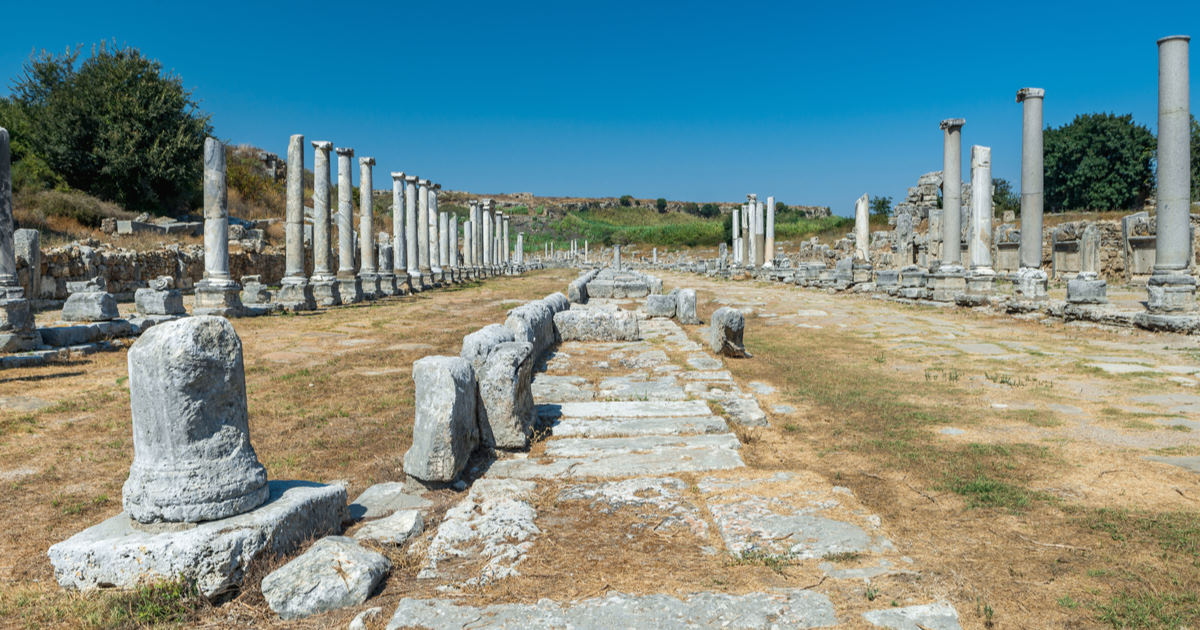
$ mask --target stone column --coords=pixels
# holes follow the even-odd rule
[[[339,254],[337,280],[343,304],[355,303],[363,301],[362,284],[356,273],[355,264],[353,216],[352,163],[354,152],[353,148],[335,148],[338,159],[338,213],[337,218],[339,234]],[[370,239],[370,233],[363,237]]]
[[[15,352],[35,349],[42,344],[42,338],[36,327],[30,304],[18,280],[15,253],[11,169],[10,139],[8,130],[0,127],[0,352]]]
[[[450,250],[449,233],[450,227],[449,220],[449,216],[447,212],[438,212],[438,248],[439,260],[442,270],[443,275],[448,274],[450,267]]]
[[[474,243],[473,236],[474,228],[471,221],[467,220],[463,226],[463,242],[464,264],[467,277],[474,277],[475,273],[474,250]]]
[[[1196,280],[1188,273],[1189,259],[1192,255],[1190,217],[1190,125],[1189,102],[1189,36],[1171,36],[1158,40],[1159,58],[1158,148],[1157,153],[1157,220],[1156,261],[1147,285],[1148,294],[1147,309],[1154,314],[1192,314],[1196,309]]]
[[[755,222],[754,234],[755,240],[755,263],[756,267],[761,269],[765,264],[765,210],[764,203],[756,199],[754,216]]]
[[[974,145],[971,150],[971,162],[972,190],[970,214],[971,219],[969,247],[970,272],[967,279],[967,293],[974,295],[987,295],[993,293],[995,272],[992,268],[992,231],[993,216],[991,159],[989,147]]]
[[[420,291],[423,285],[423,279],[419,264],[419,230],[418,197],[417,189],[418,177],[411,175],[405,175],[405,254],[410,291]]]
[[[621,271],[621,246],[617,243],[614,247],[613,252],[614,256],[613,261],[613,266],[616,271]]]
[[[430,285],[433,281],[431,277],[430,253],[429,204],[429,181],[423,179],[418,181],[418,206],[417,231],[419,275],[423,285]]]
[[[375,299],[380,296],[379,271],[376,266],[375,237],[373,205],[373,166],[375,162],[374,157],[359,157],[360,173],[360,187],[359,196],[360,218],[359,233],[360,255],[360,271],[358,275],[365,299]]]
[[[243,309],[240,297],[241,286],[230,278],[228,248],[228,218],[225,151],[223,144],[214,138],[205,139],[204,152],[204,220],[205,270],[203,279],[195,285],[195,299],[193,314],[235,317],[242,314]]]
[[[316,302],[322,306],[332,306],[341,304],[340,291],[333,272],[331,244],[330,189],[330,152],[333,144],[328,141],[313,141],[314,154],[313,231],[314,268],[311,282]]]
[[[731,243],[731,247],[733,251],[734,266],[740,266],[741,262],[740,251],[740,230],[741,226],[740,224],[742,209],[738,208],[733,208],[731,218],[731,228],[732,232]]]
[[[376,247],[378,263],[377,267],[379,280],[379,296],[381,297],[397,295],[396,277],[393,272],[395,252],[393,239],[387,231],[379,231],[376,240]]]
[[[516,264],[520,269],[524,264],[524,232],[518,232],[516,238],[516,243],[515,260]]]
[[[483,236],[482,240],[483,250],[483,265],[489,275],[491,274],[493,263],[493,234],[492,217],[490,203],[486,199],[482,211],[482,218]]]
[[[393,232],[392,236],[393,250],[393,269],[398,293],[408,290],[408,277],[407,242],[405,224],[405,197],[404,190],[405,172],[391,172],[393,184],[392,193],[392,215]]]
[[[480,204],[478,200],[471,200],[469,209],[471,230],[470,241],[470,262],[473,274],[478,277],[482,264],[482,245],[481,240],[482,230]]]
[[[1044,153],[1043,148],[1043,116],[1044,90],[1040,88],[1022,88],[1017,92],[1016,101],[1023,104],[1021,190],[1021,230],[1019,256],[1019,268],[1014,277],[1014,296],[1021,300],[1043,301],[1047,299],[1048,275],[1041,269],[1042,263]]]
[[[770,267],[774,267],[775,249],[775,224],[776,202],[774,196],[769,196],[767,199],[765,220],[766,224],[765,229],[765,260],[764,265]]]
[[[961,128],[965,123],[965,119],[948,119],[942,121],[940,125],[944,132],[943,201],[942,227],[943,231],[942,265],[961,265]]]
[[[300,134],[290,136],[287,158],[285,237],[286,256],[285,261],[285,275],[281,282],[281,287],[275,301],[285,309],[294,311],[315,309],[316,305],[313,290],[305,274],[304,217],[303,193],[304,151],[304,136]],[[314,248],[316,239],[316,226],[314,225]]]
[[[588,261],[589,253],[589,242],[585,238],[584,245],[584,261],[585,265]]]
[[[658,256],[657,247],[653,247],[655,248],[652,248],[652,264],[657,266],[658,262]]]
[[[867,193],[863,195],[855,201],[855,225],[854,229],[855,239],[855,258],[859,261],[866,262],[870,262],[869,239],[869,201]]]
[[[503,260],[505,266],[509,266],[512,262],[509,236],[510,216],[504,215],[502,221]]]
[[[431,182],[429,188],[429,238],[430,268],[436,282],[444,282],[443,261],[439,223],[439,214],[437,202],[437,196],[441,186]]]

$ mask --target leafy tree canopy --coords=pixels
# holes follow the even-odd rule
[[[1153,163],[1156,141],[1148,128],[1133,121],[1132,115],[1096,114],[1080,114],[1070,123],[1058,128],[1049,128],[1044,132],[1045,198],[1047,209],[1053,211],[1133,209],[1142,206],[1153,185]]]

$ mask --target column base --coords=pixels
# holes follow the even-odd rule
[[[334,277],[330,276],[320,277],[314,276],[310,283],[314,297],[318,305],[325,307],[336,306],[342,304],[338,281]]]
[[[964,269],[958,265],[944,265],[939,267],[937,271],[931,274],[929,285],[931,289],[930,300],[941,302],[954,302],[958,296],[964,294],[967,288],[966,278]]]
[[[379,274],[379,297],[388,297],[398,295],[397,280],[394,274],[387,273]]]
[[[1070,304],[1103,304],[1108,302],[1106,294],[1106,281],[1093,272],[1082,272],[1068,282],[1066,300]]]
[[[872,264],[859,262],[852,265],[851,278],[853,284],[860,284],[873,282],[874,276]]]
[[[357,276],[359,283],[362,296],[364,300],[374,300],[381,296],[380,281],[379,273],[371,272],[360,272]]]
[[[25,297],[21,287],[2,287],[0,291],[0,352],[17,352],[35,349],[42,345],[42,338],[36,327],[29,301]]]
[[[995,290],[994,282],[996,274],[991,268],[977,268],[970,271],[966,277],[966,289],[968,294],[988,296],[994,294]]]
[[[395,273],[396,295],[406,295],[412,292],[409,283],[409,276],[406,272]]]
[[[1175,272],[1160,273],[1156,272],[1150,276],[1147,282],[1148,299],[1146,303],[1147,311],[1151,313],[1191,313],[1196,311],[1196,280],[1188,274]]]
[[[228,318],[241,316],[244,309],[240,296],[241,288],[240,284],[232,280],[223,280],[203,279],[195,284],[193,315],[214,315]]]
[[[342,305],[363,302],[364,296],[362,288],[361,279],[357,276],[347,277],[342,275],[336,279]]]
[[[304,311],[316,309],[316,302],[313,288],[306,277],[300,276],[298,277],[286,277],[282,280],[280,289],[275,298],[275,302],[284,309],[290,311]]]
[[[1013,298],[1017,301],[1037,303],[1045,303],[1048,299],[1048,276],[1043,270],[1036,268],[1021,268],[1010,277],[1013,283]]]
[[[409,272],[411,288],[414,292],[418,292],[426,290],[430,287],[429,270],[418,270]]]

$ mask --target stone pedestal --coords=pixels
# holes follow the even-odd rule
[[[29,302],[24,296],[24,291],[19,287],[0,287],[0,352],[16,352],[36,349],[43,344],[37,329]]]
[[[311,283],[311,286],[314,298],[319,305],[324,307],[335,306],[342,304],[339,282],[333,277],[320,277],[314,276]]]
[[[174,279],[170,276],[161,276],[153,280],[149,288],[140,288],[135,293],[135,301],[136,311],[139,316],[178,316],[186,314],[181,293],[174,288]]]
[[[1196,301],[1195,297],[1197,282],[1192,276],[1181,273],[1159,273],[1156,269],[1147,282],[1148,299],[1146,305],[1147,310],[1151,313],[1189,313],[1193,314],[1196,310]]]
[[[863,284],[873,282],[874,278],[873,268],[871,264],[866,262],[858,261],[852,265],[852,284]]]
[[[362,299],[371,300],[376,299],[381,296],[380,277],[378,273],[364,271],[358,274],[359,285],[362,295]]]
[[[966,292],[972,295],[989,296],[995,293],[995,288],[994,284],[996,275],[994,271],[983,269],[972,269],[966,276]]]
[[[62,321],[83,322],[93,322],[110,321],[119,317],[119,313],[117,303],[113,295],[104,290],[105,282],[99,278],[83,282],[72,282],[67,284],[71,292],[63,307],[62,316]]]
[[[900,270],[899,287],[897,294],[908,299],[925,299],[929,296],[929,291],[927,287],[928,279],[928,275],[926,271],[916,266],[907,266]]]
[[[338,290],[342,304],[351,304],[360,302],[364,300],[362,281],[359,276],[349,276],[339,275],[336,280]]]
[[[286,310],[295,311],[313,310],[317,307],[314,290],[308,279],[302,276],[296,277],[285,277],[281,282],[281,287],[275,298],[275,302]]]
[[[1044,303],[1048,298],[1048,276],[1045,271],[1037,268],[1025,268],[1020,269],[1012,275],[1013,289],[1013,300],[1035,303]]]
[[[1082,272],[1068,282],[1066,299],[1069,304],[1100,304],[1107,303],[1106,288],[1106,281],[1093,272]]]
[[[241,286],[235,281],[227,279],[222,280],[205,278],[195,283],[193,314],[198,316],[213,315],[225,317],[237,317],[241,315],[244,309],[240,298]]]
[[[935,272],[930,275],[930,299],[941,302],[954,302],[958,296],[964,294],[967,289],[966,273],[961,265],[943,265]]]

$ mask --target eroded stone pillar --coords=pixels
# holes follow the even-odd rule
[[[1044,90],[1040,88],[1022,88],[1017,92],[1016,101],[1022,104],[1023,115],[1022,124],[1021,214],[1021,230],[1019,254],[1019,268],[1014,277],[1014,296],[1019,300],[1043,301],[1047,299],[1048,275],[1041,269],[1042,261],[1044,155],[1043,144],[1043,116]]]
[[[474,259],[474,240],[473,236],[474,228],[472,221],[468,220],[463,224],[463,242],[464,264],[466,273],[468,277],[474,277],[476,267]]]
[[[733,208],[731,218],[731,228],[732,232],[731,243],[731,247],[733,251],[734,266],[739,266],[742,264],[740,247],[741,243],[741,216],[744,206],[741,208]]]
[[[621,245],[615,243],[613,250],[613,266],[616,271],[620,271],[622,263],[621,260]]]
[[[407,273],[409,277],[409,289],[419,291],[423,287],[423,279],[419,262],[419,229],[418,194],[417,190],[418,176],[405,175],[405,242]]]
[[[429,191],[430,181],[422,179],[418,181],[418,212],[417,223],[418,261],[421,281],[424,286],[433,282],[431,275],[430,236]]]
[[[354,154],[353,148],[335,148],[338,159],[338,210],[337,219],[339,235],[339,252],[337,279],[343,304],[362,302],[363,298],[361,280],[356,276],[353,216],[352,161]],[[363,238],[370,238],[369,234]]]
[[[285,275],[281,282],[281,287],[275,301],[287,310],[313,310],[316,306],[313,291],[305,274],[304,219],[303,192],[304,152],[304,137],[301,133],[290,136],[287,158],[285,233]],[[314,225],[314,243],[316,230]]]
[[[867,194],[864,194],[855,201],[855,226],[854,230],[855,238],[855,258],[859,261],[866,262],[870,262],[869,237],[869,199]]]
[[[492,273],[494,264],[493,253],[494,240],[493,235],[492,214],[490,204],[490,200],[485,200],[482,210],[482,216],[483,236],[482,240],[483,248],[483,264],[489,275]]]
[[[523,267],[524,263],[524,232],[518,232],[516,238],[515,262],[518,267]]]
[[[439,234],[438,243],[439,261],[444,275],[448,274],[450,267],[450,225],[448,212],[438,212],[438,222]]]
[[[444,282],[443,266],[444,262],[442,255],[438,205],[438,192],[442,186],[431,182],[429,188],[429,238],[430,268],[436,282]]]
[[[766,259],[765,256],[765,210],[764,203],[756,198],[755,203],[754,217],[755,223],[754,229],[755,251],[755,266],[760,269],[764,267]]]
[[[993,293],[995,272],[992,267],[992,234],[993,210],[990,147],[974,145],[971,150],[972,185],[971,208],[971,225],[968,252],[970,263],[970,272],[967,279],[968,294],[985,295]]]
[[[332,263],[330,201],[330,153],[333,144],[328,141],[313,141],[314,155],[313,232],[314,267],[311,283],[316,301],[322,306],[332,306],[341,304],[339,287],[334,274]]]
[[[217,315],[227,317],[239,316],[243,309],[240,297],[241,286],[230,278],[228,248],[228,218],[225,151],[223,144],[214,138],[205,139],[204,152],[204,220],[205,270],[204,278],[195,285],[195,300],[193,313],[197,315]]]
[[[775,248],[775,224],[776,202],[774,196],[769,196],[767,199],[765,220],[766,224],[765,229],[765,260],[764,265],[770,267],[774,267],[774,260],[776,255]]]
[[[1107,302],[1106,289],[1106,281],[1099,275],[1100,269],[1101,232],[1095,223],[1089,223],[1084,229],[1079,241],[1081,272],[1069,281],[1067,285],[1067,302],[1071,304],[1102,304]]]
[[[503,261],[506,267],[512,263],[511,255],[511,249],[509,236],[510,216],[504,215],[502,221]]]
[[[35,349],[42,344],[41,334],[37,331],[29,300],[18,281],[15,252],[11,170],[10,138],[8,130],[0,127],[0,352],[15,352]]]
[[[393,271],[398,292],[408,291],[408,276],[407,243],[405,223],[405,196],[404,192],[405,172],[392,172],[392,217]]]
[[[1156,258],[1153,272],[1147,283],[1148,296],[1147,310],[1155,314],[1193,314],[1196,309],[1196,280],[1187,272],[1192,254],[1190,216],[1190,167],[1189,36],[1171,36],[1158,40],[1159,58],[1159,92],[1157,170],[1157,223]]]
[[[373,203],[373,166],[376,160],[372,157],[359,157],[360,175],[359,207],[360,211],[359,237],[360,251],[360,270],[358,275],[364,299],[374,299],[380,296],[379,271],[376,265],[375,238]]]
[[[470,241],[471,257],[470,255],[472,271],[477,276],[480,274],[482,266],[482,224],[480,204],[479,200],[471,200],[470,205],[470,216],[471,236]]]

